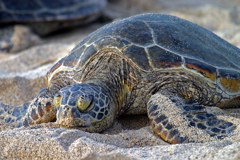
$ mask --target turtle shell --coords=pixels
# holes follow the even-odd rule
[[[82,18],[88,16],[96,14],[103,10],[103,9],[106,5],[106,0],[51,0],[23,0],[25,1],[17,0],[1,0],[0,3],[0,22],[20,22],[39,21],[66,20]]]
[[[207,79],[216,83],[225,90],[231,93],[235,93],[240,91],[240,49],[227,42],[208,30],[188,21],[173,16],[157,14],[158,13],[150,13],[135,16],[111,23],[99,29],[88,36],[83,40],[73,49],[69,55],[65,57],[52,68],[49,73],[53,73],[59,66],[63,66],[78,69],[82,67],[89,59],[92,56],[102,49],[105,48],[114,48],[119,50],[124,55],[131,59],[140,69],[147,71],[152,71],[161,69],[178,68],[183,68],[190,72],[200,74]]]

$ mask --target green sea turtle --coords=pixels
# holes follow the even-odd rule
[[[77,45],[70,53],[55,64],[47,74],[48,84],[47,88],[41,90],[34,100],[21,106],[9,109],[8,105],[1,104],[0,113],[3,128],[27,126],[43,123],[55,125],[58,127],[75,128],[90,132],[100,132],[110,127],[116,118],[124,114],[138,114],[147,113],[150,120],[153,132],[169,143],[205,142],[227,138],[237,133],[237,124],[228,120],[226,116],[217,114],[208,110],[212,106],[223,108],[239,107],[240,101],[240,74],[239,70],[240,50],[211,32],[193,23],[173,16],[150,13],[135,16],[114,22],[99,29],[88,36]]]
[[[27,26],[35,33],[42,36],[53,32],[59,30],[69,27],[81,25],[91,22],[99,17],[101,12],[106,6],[106,0],[56,0],[52,1],[46,0],[26,0],[22,1],[16,0],[0,0],[0,22],[1,26],[0,31],[0,51],[9,52],[15,52],[20,50],[26,48],[31,45],[36,38],[32,36],[31,31],[21,26],[14,27],[13,24],[19,24]]]

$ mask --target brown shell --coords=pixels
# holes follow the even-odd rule
[[[70,54],[61,60],[50,70],[50,74],[60,66],[65,66],[79,68],[83,66],[88,60],[91,57],[103,48],[116,48],[138,65],[142,70],[149,71],[179,67],[185,68],[190,72],[196,72],[201,74],[206,78],[217,83],[225,90],[231,93],[235,93],[240,91],[240,50],[211,32],[197,25],[185,20],[172,16],[157,14],[145,14],[141,15],[135,16],[111,23],[99,29],[88,36],[75,47]]]

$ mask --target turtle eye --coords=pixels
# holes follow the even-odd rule
[[[78,109],[82,112],[86,111],[90,105],[92,101],[92,98],[84,96],[80,96],[82,97],[79,97],[77,101],[77,105]]]
[[[55,96],[53,101],[54,105],[54,106],[59,107],[61,103],[62,96],[60,94]]]

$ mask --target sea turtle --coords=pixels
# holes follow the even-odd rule
[[[90,132],[100,132],[110,127],[116,118],[124,114],[138,114],[147,113],[150,120],[153,132],[169,143],[205,142],[227,138],[237,133],[237,124],[227,120],[224,115],[219,115],[209,110],[210,106],[216,106],[222,108],[238,107],[240,103],[239,99],[240,91],[240,74],[239,70],[240,50],[211,32],[191,22],[173,16],[154,13],[148,13],[134,16],[108,24],[89,35],[76,46],[70,53],[55,64],[47,74],[48,84],[47,88],[41,90],[34,100],[21,106],[11,109],[6,105],[2,104],[0,110],[3,128],[27,126],[47,122],[57,121],[53,123],[46,123],[57,127],[76,128]]]
[[[25,48],[32,44],[33,39],[35,39],[31,37],[31,31],[20,26],[15,27],[11,24],[15,23],[24,25],[30,27],[33,32],[37,34],[42,36],[64,28],[85,24],[91,22],[100,16],[101,11],[105,8],[106,4],[106,0],[56,0],[52,1],[46,0],[26,0],[22,1],[16,0],[0,0],[0,22],[1,26],[0,31],[0,51],[11,52],[15,52]],[[21,41],[27,41],[24,43]]]

